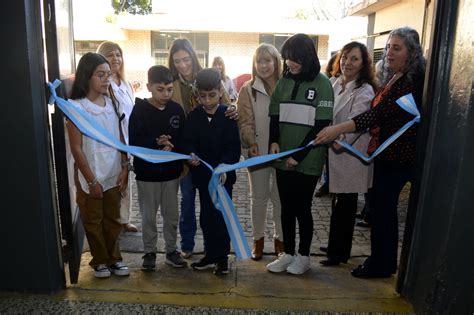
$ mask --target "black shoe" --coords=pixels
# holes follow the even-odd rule
[[[147,253],[142,257],[143,259],[142,269],[147,271],[151,271],[155,270],[156,266],[156,254],[154,253]]]
[[[361,213],[357,213],[355,216],[357,220],[358,219],[362,220],[364,217],[365,216]]]
[[[329,194],[329,189],[328,184],[325,183],[316,191],[315,196],[320,198],[321,197],[325,196]]]
[[[337,259],[332,258],[328,258],[328,259],[320,261],[319,263],[323,265],[324,266],[336,266],[340,264],[340,261]]]
[[[206,256],[205,255],[202,259],[196,262],[193,262],[191,265],[192,268],[196,270],[203,270],[213,268],[215,264],[215,262],[216,261],[212,260]]]
[[[369,222],[363,221],[357,221],[355,225],[359,227],[367,228],[371,228],[371,224]]]
[[[328,249],[326,246],[321,246],[319,249],[323,252],[327,253]]]
[[[340,264],[341,263],[347,263],[347,258],[346,260],[342,260],[335,258],[328,258],[328,259],[320,261],[320,265],[321,264],[324,266],[336,266]]]
[[[387,278],[391,277],[391,273],[389,272],[382,272],[376,271],[364,265],[359,265],[359,267],[351,270],[352,277],[353,276],[357,278]]]
[[[228,264],[228,260],[226,259],[216,263],[215,266],[213,273],[216,275],[227,275],[229,272]]]

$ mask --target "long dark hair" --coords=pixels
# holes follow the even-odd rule
[[[357,48],[360,50],[362,59],[362,67],[356,79],[356,88],[360,87],[362,84],[366,83],[372,86],[376,91],[377,87],[374,80],[374,75],[371,58],[365,45],[361,43],[353,41],[345,45],[339,52],[333,64],[333,69],[331,75],[335,77],[339,77],[342,73],[340,65],[340,61],[343,55],[349,53],[352,49]]]
[[[89,82],[93,75],[97,67],[103,64],[107,64],[110,65],[107,59],[102,55],[97,53],[93,53],[89,52],[82,56],[78,64],[75,75],[75,79],[71,90],[69,98],[74,100],[81,99],[86,97],[89,91]],[[108,91],[112,102],[114,110],[118,118],[121,119],[119,112],[117,100],[110,85]]]
[[[191,42],[185,38],[178,38],[180,39],[175,39],[172,43],[169,53],[168,66],[174,78],[177,79],[179,78],[179,73],[175,65],[174,66],[173,55],[180,50],[186,51],[189,55],[192,61],[193,73],[193,79],[196,75],[202,68],[199,62],[195,51],[192,46]]]
[[[283,76],[288,78],[292,76],[286,63],[286,60],[290,60],[298,63],[302,65],[301,72],[297,77],[304,81],[313,81],[320,72],[321,68],[320,62],[316,52],[316,49],[313,40],[308,35],[299,33],[292,36],[285,41],[282,47],[281,54],[284,60],[283,71]]]

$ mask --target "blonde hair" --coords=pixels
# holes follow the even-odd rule
[[[261,43],[257,48],[253,56],[252,67],[252,75],[251,84],[254,84],[255,79],[258,75],[257,72],[256,65],[258,58],[265,53],[267,53],[272,57],[274,65],[274,71],[273,75],[276,83],[281,77],[282,73],[282,60],[278,51],[273,45],[265,43]],[[273,93],[274,86],[272,89],[268,84],[268,83],[262,80],[266,91],[269,96]]]
[[[110,41],[106,41],[101,43],[97,49],[97,52],[107,58],[107,54],[108,54],[112,51],[117,50],[119,51],[122,57],[122,62],[118,71],[117,76],[120,80],[125,81],[124,60],[123,52],[120,46],[116,43]]]
[[[220,71],[221,79],[224,80],[225,80],[229,77],[226,75],[225,64],[223,58],[219,56],[216,56],[213,60],[212,66],[213,68],[217,65],[220,65],[222,69]]]

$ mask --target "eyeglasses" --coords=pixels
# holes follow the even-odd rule
[[[101,82],[105,82],[109,80],[111,78],[112,74],[112,72],[105,72],[101,71],[97,73],[96,72],[95,76],[98,77]]]

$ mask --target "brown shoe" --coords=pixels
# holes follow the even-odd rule
[[[275,252],[276,256],[279,256],[279,254],[284,253],[284,243],[281,241],[277,239],[275,239],[274,242]]]
[[[125,231],[128,232],[138,232],[138,228],[134,225],[130,223],[127,223],[122,225]]]
[[[262,259],[264,244],[264,239],[263,237],[253,242],[252,256],[250,257],[254,260],[257,261],[261,259]]]

